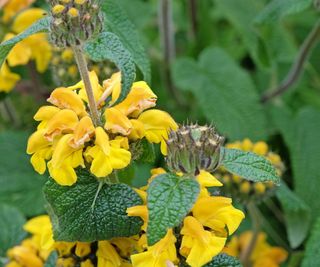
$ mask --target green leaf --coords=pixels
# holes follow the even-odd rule
[[[147,199],[149,216],[147,231],[148,244],[153,245],[165,236],[168,229],[172,228],[179,225],[190,210],[196,200],[199,193],[199,185],[197,181],[190,177],[179,177],[174,174],[166,173],[158,176],[152,181],[147,190],[148,195]]]
[[[288,15],[292,15],[301,12],[305,10],[311,6],[313,2],[313,0],[274,0],[268,3],[268,4],[263,10],[257,17],[255,21],[258,23],[270,23],[280,19]]]
[[[1,154],[0,152],[0,203],[6,203],[14,206],[20,209],[20,210],[24,215],[29,216],[37,215],[44,212],[44,200],[42,192],[42,187],[45,182],[45,178],[35,172],[25,151],[27,142],[28,134],[21,132],[8,131],[0,133]]]
[[[106,0],[102,2],[102,9],[105,14],[105,25],[106,29],[116,34],[120,39],[123,44],[126,48],[132,55],[135,62],[143,74],[145,81],[150,82],[151,75],[150,64],[146,53],[144,48],[141,43],[139,36],[134,24],[130,21],[127,15],[124,10],[119,4],[118,0]]]
[[[135,65],[132,57],[130,53],[123,45],[120,39],[114,34],[110,32],[102,32],[97,38],[86,43],[84,48],[92,60],[97,62],[102,61],[108,59],[115,63],[120,70],[122,75],[121,78],[121,84],[122,86],[120,95],[115,104],[121,102],[127,95],[131,88],[131,86],[135,79]]]
[[[248,180],[256,182],[265,182],[270,181],[276,184],[280,184],[280,179],[277,175],[276,170],[272,163],[264,157],[251,152],[246,152],[241,150],[224,148],[222,150],[222,160],[221,164],[229,171],[234,174],[238,175]]]
[[[193,59],[187,58],[180,59],[176,61],[173,67],[173,77],[175,82],[178,87],[184,90],[191,91],[197,99],[200,106],[208,121],[212,121],[221,132],[234,140],[244,139],[248,137],[255,140],[265,139],[267,131],[266,124],[267,126],[266,118],[259,100],[259,96],[249,75],[236,64],[236,62],[220,48],[210,48],[203,51],[200,56],[199,62],[195,62]]]
[[[23,226],[25,222],[25,219],[21,212],[14,207],[3,204],[0,204],[0,256],[5,256],[8,249],[20,243],[26,235],[23,229]]]
[[[56,267],[57,262],[58,258],[58,253],[56,251],[52,251],[54,252],[51,252],[44,265],[44,267]]]
[[[292,164],[294,183],[294,190],[301,199],[310,207],[312,212],[311,214],[314,219],[320,215],[320,206],[316,200],[319,196],[320,180],[319,164],[320,154],[320,144],[319,140],[320,124],[320,113],[318,110],[310,108],[305,108],[299,112],[297,116],[288,123],[282,125],[278,125],[281,132],[289,148],[291,164]]]
[[[314,226],[310,237],[307,242],[305,250],[305,252],[301,267],[314,267],[319,265],[320,259],[320,248],[319,244],[320,236],[320,216],[316,221],[315,225]]]
[[[16,44],[31,35],[41,32],[47,32],[49,28],[50,22],[50,17],[46,17],[44,18],[39,20],[33,24],[23,32],[12,38],[0,44],[0,66],[2,65],[10,51],[14,46]]]
[[[124,184],[107,184],[99,183],[96,178],[84,170],[79,170],[77,183],[72,186],[60,186],[51,179],[47,182],[44,188],[45,197],[48,202],[48,211],[52,221],[55,240],[71,242],[76,241],[90,242],[100,240],[107,240],[116,237],[127,237],[139,233],[142,221],[139,217],[127,217],[126,208],[142,204],[142,201],[136,192],[130,187]]]
[[[131,145],[131,150],[134,156],[134,160],[135,160],[142,163],[154,163],[154,162],[156,158],[156,154],[154,144],[153,144],[149,142],[144,138],[140,140],[139,140]]]
[[[228,255],[224,253],[222,253],[214,257],[214,258],[211,262],[203,266],[206,267],[242,267],[242,265],[238,259],[234,257]]]
[[[302,199],[301,199],[293,192],[283,183],[276,192],[277,197],[279,200],[284,211],[285,218],[288,237],[289,243],[290,241],[290,246],[294,249],[300,246],[306,237],[307,236],[311,221],[311,212],[310,207],[307,206]]]

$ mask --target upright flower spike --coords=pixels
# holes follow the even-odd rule
[[[218,167],[220,160],[220,148],[224,140],[224,138],[217,133],[213,127],[193,125],[185,125],[187,126],[182,126],[176,131],[170,131],[169,138],[166,142],[168,147],[168,155],[166,159],[168,167],[174,172],[179,172],[197,175],[203,170],[211,172]]]
[[[75,0],[68,1],[51,1],[53,5],[51,11],[52,16],[53,18],[50,25],[50,36],[53,43],[59,47],[66,47],[77,46],[89,39],[94,35],[98,33],[102,30],[103,22],[103,18],[98,1],[94,0],[83,1]]]

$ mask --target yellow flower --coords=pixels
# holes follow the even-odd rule
[[[74,111],[78,116],[83,116],[87,115],[84,103],[83,102],[79,96],[73,91],[67,89],[67,88],[62,87],[54,90],[51,94],[47,101],[58,107],[62,109],[70,109]]]
[[[223,184],[211,174],[209,172],[202,170],[200,170],[200,174],[197,176],[197,180],[199,183],[201,187],[211,187],[222,186]]]
[[[148,219],[148,210],[146,205],[137,205],[139,206],[135,206],[127,208],[127,212],[128,216],[137,216],[141,217],[144,222],[144,223],[141,228],[142,230],[146,231],[147,227]]]
[[[9,0],[11,1],[7,1],[7,2],[3,8],[3,15],[2,20],[4,23],[8,23],[12,17],[14,17],[18,12],[32,4],[35,1],[33,0]]]
[[[112,74],[111,78],[104,81],[103,82],[103,87],[104,91],[99,101],[100,102],[102,103],[104,101],[111,95],[111,100],[109,103],[109,105],[111,105],[117,100],[120,95],[121,91],[121,73],[119,72]]]
[[[77,175],[74,169],[80,166],[85,167],[83,158],[82,154],[83,150],[83,146],[75,148],[70,145],[74,137],[74,134],[66,134],[59,140],[54,150],[51,161],[47,163],[50,175],[55,181],[61,185],[71,186],[75,183],[77,179]]]
[[[56,107],[52,106],[42,106],[44,107],[40,107],[39,109],[33,117],[35,121],[40,121],[40,123],[37,128],[38,130],[46,127],[49,120],[60,111],[60,109]]]
[[[9,92],[15,87],[16,83],[20,80],[20,76],[18,74],[12,73],[6,63],[5,63],[1,66],[0,71],[0,92],[4,92],[8,93]]]
[[[168,138],[168,132],[171,130],[177,130],[178,126],[171,116],[166,112],[159,110],[154,109],[143,112],[138,118],[138,121],[142,122],[144,126],[145,132],[145,136],[148,141],[152,143],[161,143],[161,151],[165,156],[167,153],[167,147],[165,142]]]
[[[102,127],[96,127],[96,136],[95,145],[92,147],[88,147],[85,154],[87,161],[91,161],[91,165],[90,170],[96,177],[100,178],[105,177],[111,173],[115,169],[121,169],[127,167],[131,160],[131,153],[127,150],[121,147],[122,140],[113,140],[109,141],[109,137]]]
[[[130,134],[132,128],[132,124],[131,122],[122,112],[115,108],[107,108],[104,114],[106,122],[104,126],[104,128],[112,133],[119,133],[123,135],[127,135]]]
[[[280,267],[281,263],[282,263],[287,259],[288,253],[283,248],[279,247],[273,247],[267,243],[267,237],[265,233],[261,232],[259,234],[254,248],[250,259],[253,267]],[[230,255],[235,257],[239,257],[241,253],[247,249],[251,240],[253,235],[251,231],[247,231],[242,233],[239,237],[235,236],[233,237],[224,250],[224,252]]]
[[[12,30],[17,33],[20,33],[26,29],[33,24],[33,23],[42,18],[45,17],[46,13],[46,11],[42,9],[38,8],[30,8],[20,13],[15,19],[13,23]]]
[[[181,233],[183,236],[181,245],[180,250],[180,254],[186,257],[187,263],[192,267],[200,267],[212,260],[213,257],[220,253],[224,246],[226,241],[226,238],[216,236],[209,231],[205,230],[200,222],[195,218],[191,216],[188,216],[184,219],[183,226]]]
[[[7,61],[9,65],[9,66],[14,67],[20,65],[26,65],[29,61],[31,57],[32,53],[31,48],[24,42],[22,41],[18,43],[12,48],[7,57]],[[16,35],[12,33],[9,33],[5,35],[4,40],[5,41],[10,39],[14,37]]]
[[[238,228],[244,216],[243,212],[233,207],[231,198],[221,197],[208,196],[206,197],[200,197],[196,202],[193,208],[192,207],[193,216],[203,225],[210,228],[216,232],[220,232],[223,236],[225,233],[225,228],[226,226],[230,235]]]
[[[14,261],[18,264],[15,266],[35,267],[43,267],[43,263],[41,259],[29,248],[24,246],[16,246],[14,247],[8,251],[8,257],[14,259]],[[11,265],[8,266],[12,266],[12,263]]]
[[[97,103],[100,98],[103,92],[103,88],[102,87],[99,83],[99,80],[97,74],[93,71],[92,70],[89,74],[89,76],[93,92],[95,100]],[[68,89],[75,90],[79,90],[78,94],[80,98],[86,102],[88,102],[88,100],[85,88],[83,81],[81,81],[76,84],[72,86],[69,86]]]
[[[110,243],[109,241],[99,241],[98,244],[98,249],[96,254],[98,259],[97,267],[120,267],[121,265],[121,259],[116,250]]]
[[[129,135],[128,136],[129,139],[134,141],[140,139],[142,139],[145,135],[145,131],[143,123],[135,119],[131,119],[130,121],[132,126],[132,129]]]
[[[91,251],[91,248],[90,243],[81,242],[77,242],[76,244],[75,253],[78,257],[84,257],[88,255]]]
[[[80,147],[81,146],[85,144],[83,143],[90,141],[91,137],[95,132],[95,129],[92,121],[90,117],[88,116],[86,116],[82,118],[76,126],[74,131],[74,135],[72,140],[70,141],[70,145],[74,148]]]
[[[172,228],[167,232],[166,236],[154,245],[147,248],[147,251],[140,253],[132,255],[131,259],[133,266],[138,267],[146,267],[144,266],[153,267],[165,267],[168,260],[172,262],[176,262],[178,261],[176,253],[176,249],[175,245],[176,239],[173,233]]]
[[[114,107],[116,108],[126,115],[130,115],[134,117],[138,116],[141,112],[148,108],[153,107],[156,105],[157,96],[155,95],[145,81],[142,81],[133,83],[132,87],[129,93],[123,101]]]

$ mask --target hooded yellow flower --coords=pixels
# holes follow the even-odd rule
[[[120,267],[121,265],[121,258],[114,247],[111,245],[109,241],[99,241],[98,244],[98,249],[96,254],[98,259],[97,267]]]
[[[4,92],[8,93],[9,92],[15,87],[16,83],[20,80],[20,76],[17,74],[11,72],[7,64],[5,63],[1,66],[0,71],[0,92]]]
[[[181,245],[180,250],[180,254],[186,257],[187,263],[192,267],[200,267],[212,260],[213,257],[220,253],[224,246],[227,238],[216,236],[211,232],[204,229],[202,224],[195,218],[191,216],[188,216],[184,219],[183,226],[181,233],[183,236]]]
[[[2,20],[4,23],[8,23],[12,17],[14,17],[18,12],[31,5],[34,1],[35,0],[10,0],[4,5],[3,9],[3,13]]]
[[[166,267],[166,261],[176,262],[178,261],[175,244],[176,238],[171,229],[167,232],[166,236],[154,245],[147,248],[147,251],[132,255],[131,259],[133,266],[138,267],[143,267],[147,266],[154,267]]]

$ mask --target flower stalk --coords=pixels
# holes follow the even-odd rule
[[[78,68],[83,82],[85,87],[86,93],[87,94],[89,107],[92,120],[95,126],[99,126],[100,122],[99,115],[93,92],[93,91],[89,76],[89,73],[86,60],[83,53],[82,48],[81,46],[73,46],[72,49],[74,53]]]

